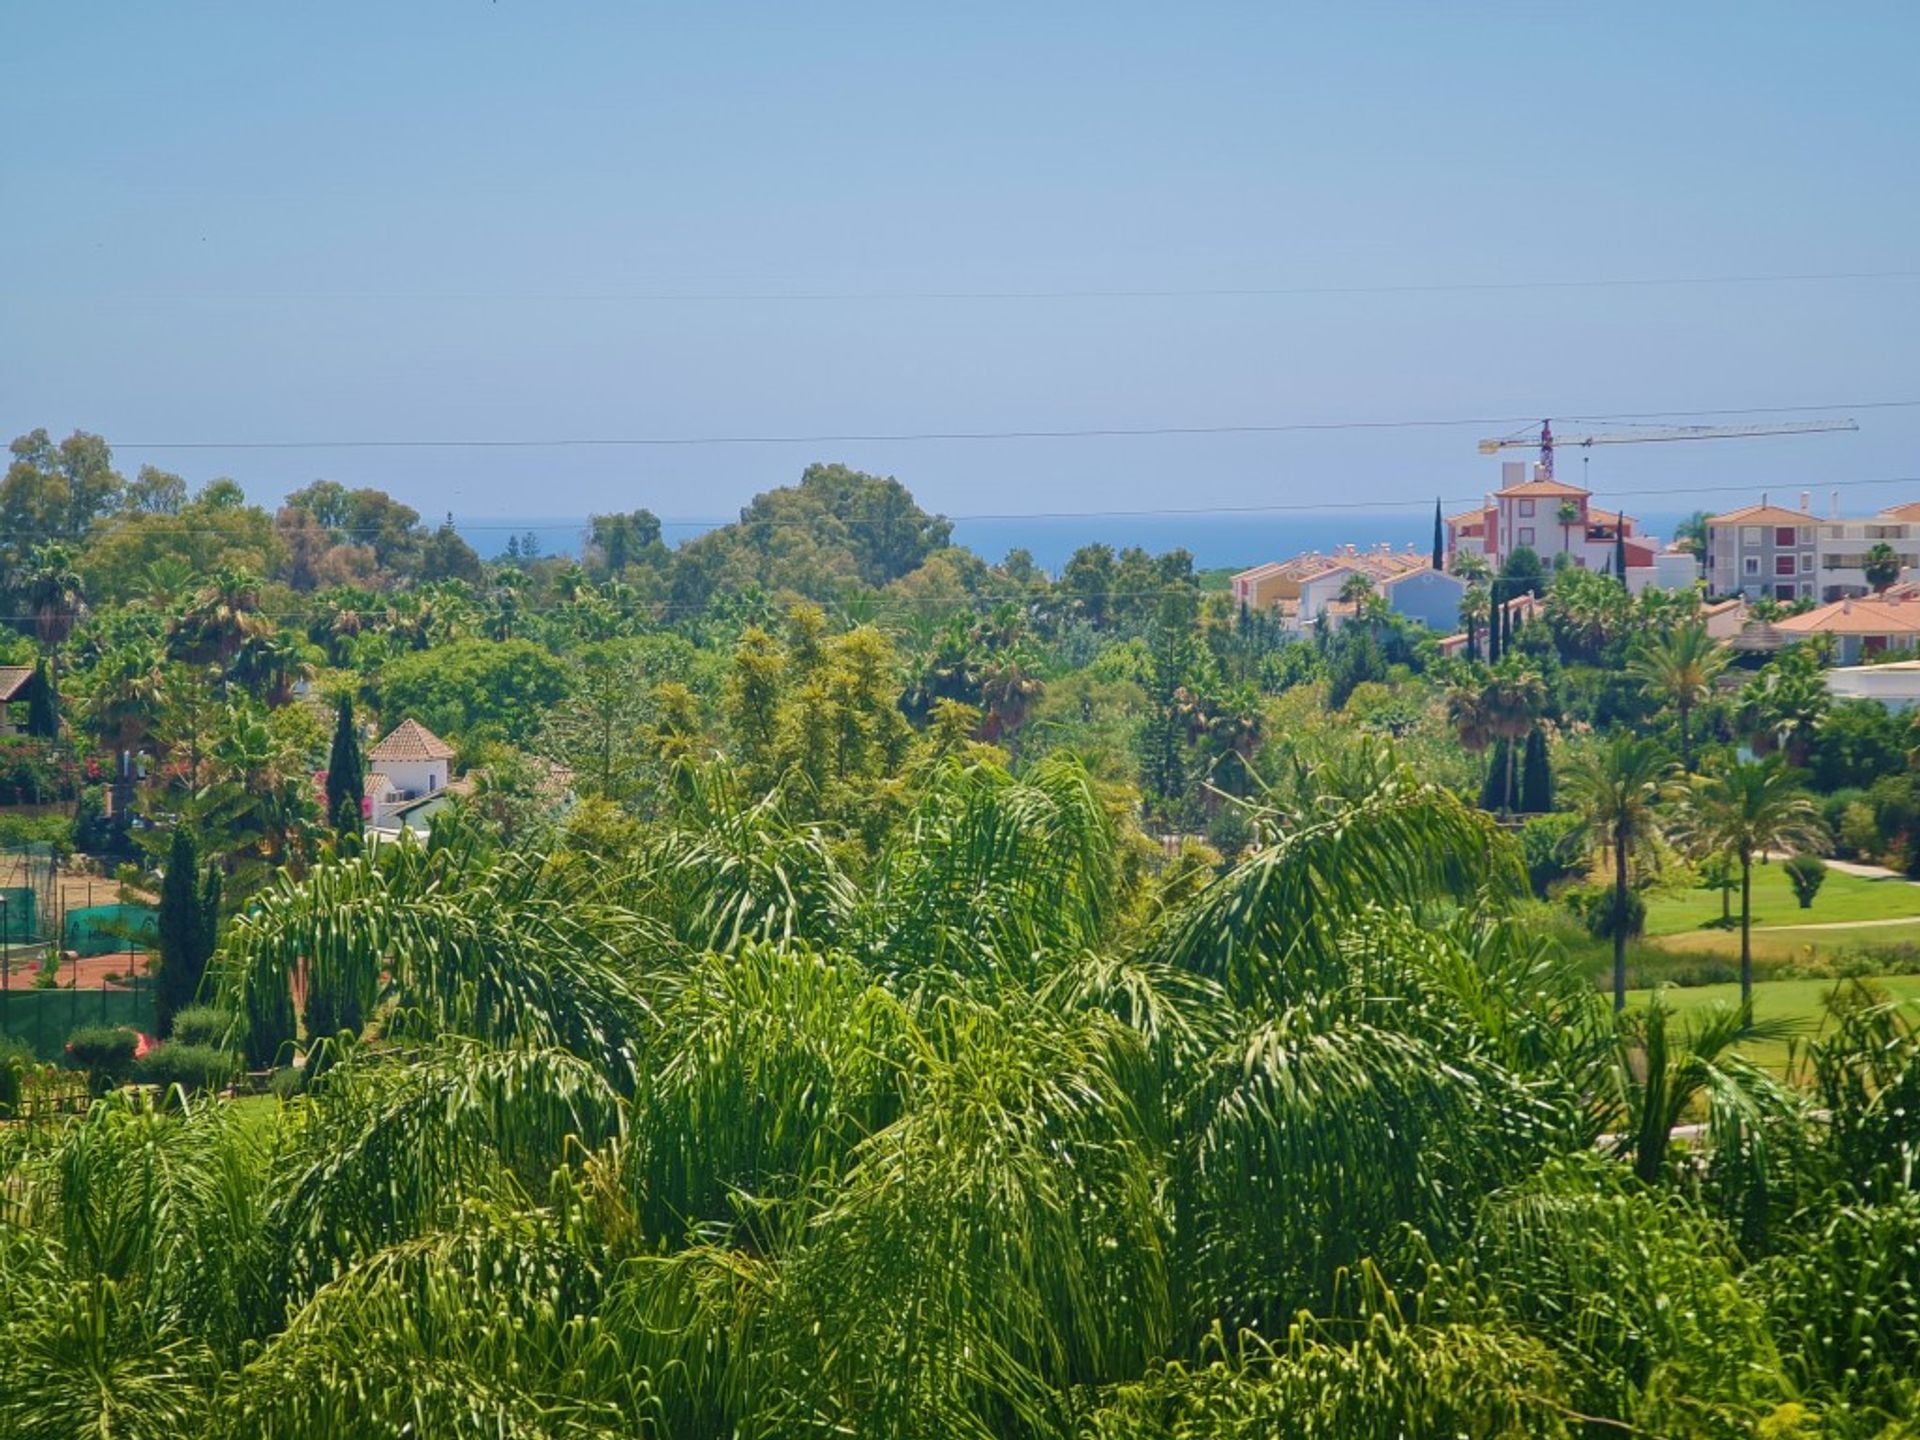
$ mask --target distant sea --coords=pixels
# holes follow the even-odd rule
[[[1137,545],[1155,554],[1181,547],[1192,552],[1197,568],[1242,568],[1308,551],[1328,552],[1349,544],[1363,548],[1386,544],[1401,550],[1410,545],[1424,553],[1432,542],[1432,510],[1428,508],[1221,515],[1088,516],[957,521],[953,541],[996,563],[1014,548],[1026,548],[1041,567],[1057,575],[1075,549],[1101,542],[1117,549]],[[454,524],[481,555],[491,559],[506,550],[509,539],[533,534],[543,555],[578,555],[583,547],[584,522],[550,517],[487,517]],[[1650,512],[1637,517],[1639,531],[1669,540],[1685,514]],[[668,544],[677,545],[716,526],[671,522],[665,531]]]

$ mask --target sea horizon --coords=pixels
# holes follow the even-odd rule
[[[1026,549],[1038,566],[1056,576],[1076,549],[1099,542],[1117,550],[1136,545],[1155,555],[1183,547],[1193,555],[1196,569],[1239,569],[1308,552],[1329,553],[1345,547],[1429,550],[1432,539],[1432,507],[1311,512],[1254,512],[1238,514],[1017,517],[955,520],[953,542],[996,564],[1014,549]],[[484,557],[492,559],[506,552],[509,542],[533,534],[542,556],[578,556],[583,548],[587,522],[578,518],[501,516],[454,520],[454,528]],[[1636,516],[1637,533],[1667,541],[1691,511]],[[674,547],[723,526],[715,522],[663,521],[666,542]]]

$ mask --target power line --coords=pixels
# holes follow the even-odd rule
[[[238,303],[396,301],[463,302],[793,303],[1000,302],[1107,300],[1300,298],[1342,296],[1641,289],[1906,280],[1920,278],[1916,270],[1726,274],[1658,277],[1609,277],[1542,280],[1283,286],[1197,287],[1046,288],[989,290],[836,290],[650,291],[612,290],[552,291],[298,291],[207,294],[165,293],[100,294],[64,297],[94,303]],[[6,299],[43,298],[40,292],[0,292]]]
[[[119,448],[150,451],[253,451],[381,449],[520,449],[623,448],[1001,441],[1048,439],[1126,438],[1368,431],[1468,427],[1507,427],[1537,423],[1539,415],[1517,416],[1241,423],[1211,425],[931,431],[881,433],[531,438],[511,439],[391,439],[119,442]],[[1920,408],[1920,399],[1852,403],[1600,413],[1553,412],[1563,421],[1599,422]]]

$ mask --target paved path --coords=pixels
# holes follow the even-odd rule
[[[1850,930],[1920,924],[1920,913],[1913,916],[1860,920],[1844,922],[1821,922],[1801,924],[1754,926],[1753,933],[1757,934],[1796,931],[1825,931]]]
[[[1847,874],[1866,879],[1888,879],[1899,880],[1906,884],[1920,886],[1920,881],[1909,880],[1899,872],[1884,867],[1856,862],[1828,859],[1825,863],[1831,869]]]

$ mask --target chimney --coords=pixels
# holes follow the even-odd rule
[[[1769,504],[1769,497],[1768,492],[1762,492],[1760,499],[1760,506],[1764,508]]]
[[[1802,490],[1800,498],[1800,508],[1803,513],[1810,513],[1810,492]]]
[[[1831,517],[1837,521],[1840,517],[1840,499],[1837,489],[1831,492]]]

